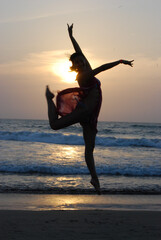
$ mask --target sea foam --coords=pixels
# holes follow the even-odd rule
[[[83,137],[79,135],[75,134],[52,133],[42,132],[18,131],[20,132],[0,131],[0,140],[13,141],[37,142],[50,143],[56,144],[71,145],[83,145],[84,143]],[[157,138],[127,138],[107,137],[103,137],[97,136],[96,141],[96,145],[102,146],[113,147],[144,147],[157,148],[161,148],[161,139]]]

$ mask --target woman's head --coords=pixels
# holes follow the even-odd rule
[[[73,71],[80,72],[85,70],[87,65],[87,61],[83,54],[81,53],[73,53],[70,57],[70,59],[69,59],[72,63],[72,65],[70,69]]]

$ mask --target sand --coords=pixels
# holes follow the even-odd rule
[[[95,195],[72,195],[64,194],[60,195],[50,194],[6,194],[2,193],[0,196],[0,240],[69,240],[91,240],[98,240],[107,239],[111,240],[115,239],[124,240],[135,240],[161,240],[161,195],[156,196],[154,195],[149,196],[131,195],[103,195],[99,196]]]
[[[61,240],[68,239],[78,240],[82,239],[87,240],[117,239],[121,240],[123,239],[134,240],[132,239],[150,240],[154,239],[159,240],[161,239],[161,212],[153,211],[126,211],[96,210],[64,210],[42,211],[4,210],[0,210],[0,239],[3,240],[40,240]]]

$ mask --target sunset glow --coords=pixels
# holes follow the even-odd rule
[[[91,66],[94,69],[104,64],[122,59],[129,60],[134,60],[134,64],[133,68],[120,64],[113,68],[96,75],[101,83],[103,101],[99,117],[99,121],[152,122],[161,122],[161,113],[160,109],[161,95],[161,53],[160,49],[161,43],[160,39],[161,33],[160,23],[161,19],[160,8],[161,10],[161,0],[139,0],[135,1],[123,0],[105,0],[95,1],[91,0],[83,1],[50,1],[52,0],[38,1],[15,0],[13,1],[0,1],[0,29],[1,39],[0,50],[1,54],[0,61],[0,118],[47,119],[46,102],[44,99],[44,90],[47,84],[55,92],[72,87],[79,87],[78,81],[75,81],[76,73],[70,71],[71,62],[68,59],[75,50],[68,33],[67,24],[71,25],[73,22],[73,35]]]
[[[53,64],[52,69],[53,73],[61,78],[61,80],[67,83],[71,83],[75,82],[76,77],[77,73],[72,71],[72,72],[70,71],[71,63],[69,60],[63,59]]]

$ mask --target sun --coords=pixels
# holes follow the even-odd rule
[[[65,59],[62,59],[52,65],[52,71],[55,75],[59,76],[62,80],[63,81],[67,83],[74,83],[76,78],[77,73],[73,71],[70,71],[71,63],[70,61]]]

